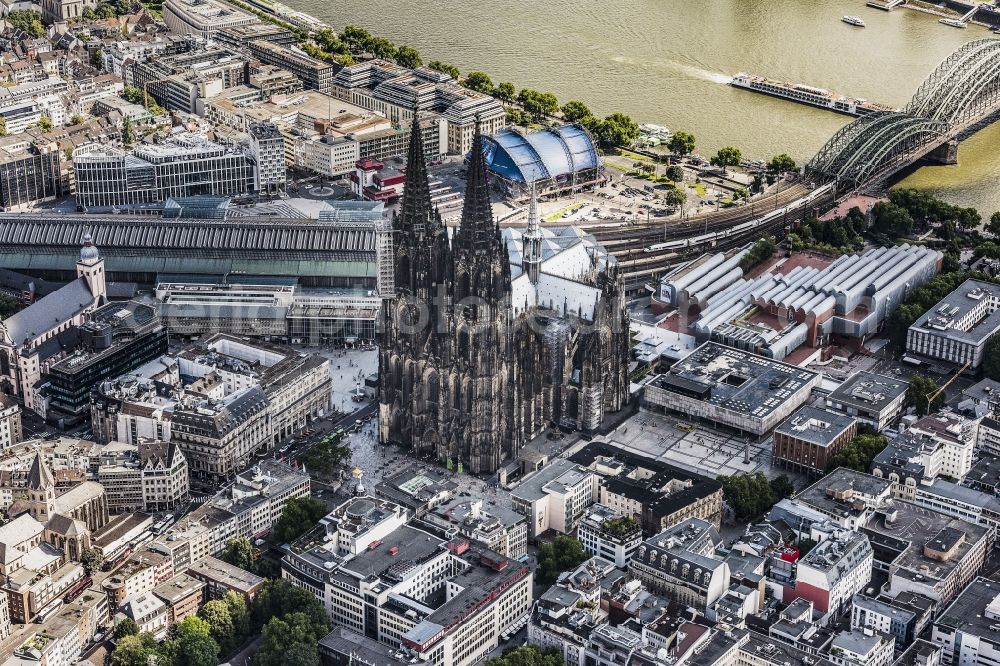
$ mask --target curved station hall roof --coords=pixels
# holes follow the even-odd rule
[[[483,138],[487,167],[492,173],[508,181],[528,184],[545,180],[562,180],[582,171],[599,168],[600,162],[593,140],[582,126],[573,124],[561,126],[530,133],[522,133],[512,128]]]

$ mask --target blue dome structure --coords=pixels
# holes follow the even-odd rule
[[[508,195],[516,197],[525,196],[533,183],[539,195],[581,190],[598,184],[604,180],[603,168],[593,139],[582,125],[570,124],[527,133],[511,128],[483,138],[484,152],[489,173],[503,185]]]

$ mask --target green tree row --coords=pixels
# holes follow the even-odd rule
[[[773,238],[769,237],[764,237],[755,242],[746,255],[741,259],[740,266],[745,273],[754,267],[765,261],[773,256],[776,246]]]

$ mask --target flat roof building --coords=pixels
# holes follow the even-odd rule
[[[857,418],[861,422],[870,425],[880,432],[896,420],[902,412],[909,383],[905,381],[865,371],[861,371],[851,376],[826,397],[826,409]]]
[[[956,664],[984,665],[1000,661],[1000,637],[996,628],[1000,620],[1000,583],[987,578],[977,577],[955,599],[933,623],[930,641],[943,649],[943,663]]]
[[[656,376],[645,388],[643,402],[646,407],[680,414],[696,419],[728,427],[759,438],[768,433],[808,399],[813,387],[819,384],[822,374],[712,342],[706,342],[672,367],[668,373]]]
[[[924,314],[907,330],[907,352],[920,357],[947,362],[974,370],[981,365],[987,341],[1000,330],[1000,285],[970,279],[963,283]]]
[[[773,435],[772,458],[775,464],[794,470],[811,474],[823,474],[832,458],[857,435],[857,420],[852,417],[832,412],[809,405],[805,405],[777,427]]]

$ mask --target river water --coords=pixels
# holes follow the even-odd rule
[[[553,92],[562,100],[581,99],[597,113],[626,112],[640,122],[651,122],[695,133],[700,153],[708,155],[722,145],[737,145],[747,155],[764,159],[783,151],[804,162],[849,118],[727,86],[728,78],[741,71],[827,88],[837,92],[902,107],[933,68],[964,41],[990,35],[977,25],[961,30],[939,24],[936,16],[905,9],[883,12],[866,8],[862,0],[435,0],[350,0],[334,3],[285,0],[289,5],[314,15],[340,30],[346,23],[362,26],[397,43],[415,46],[427,61],[438,58],[465,71],[484,70],[495,80]],[[986,215],[1000,208],[1000,127],[999,123],[961,144],[958,167],[922,168],[904,182],[929,188],[952,202],[979,207]],[[845,13],[864,17],[867,28],[853,27],[839,21]]]

